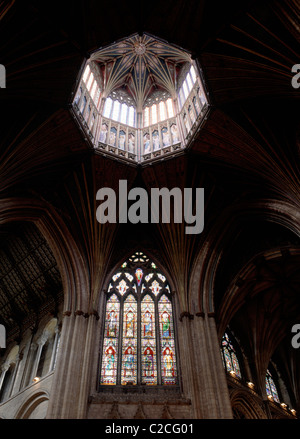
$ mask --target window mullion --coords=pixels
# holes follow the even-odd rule
[[[158,304],[158,300],[156,296],[154,305],[155,307],[155,325],[156,345],[156,356],[157,376],[157,385],[161,385],[162,384],[161,365],[161,346],[160,325],[159,317]]]
[[[118,350],[117,377],[117,382],[116,380],[117,385],[121,385],[121,372],[122,364],[123,336],[123,325],[124,305],[124,299],[119,297],[120,303],[119,324],[119,331]]]
[[[141,377],[142,372],[141,357],[141,294],[139,294],[137,298],[137,385],[140,385],[142,381],[142,375]]]

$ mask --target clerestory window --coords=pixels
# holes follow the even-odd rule
[[[141,252],[137,252],[123,264],[112,277],[106,293],[106,301],[105,322],[101,363],[100,385],[164,385],[168,386],[178,384],[178,380],[172,297],[167,279],[150,259]]]
[[[146,33],[142,35],[135,34],[100,48],[91,54],[87,61],[73,100],[73,111],[76,118],[88,135],[87,139],[92,143],[96,151],[107,156],[117,156],[119,160],[140,163],[163,159],[164,155],[170,158],[189,146],[200,125],[205,119],[209,105],[198,63],[192,59],[191,54],[183,49],[172,45]]]
[[[236,352],[236,351],[231,340],[230,339],[229,335],[225,332],[222,339],[221,348],[221,352],[222,356],[223,364],[226,370],[234,375],[239,378],[241,378],[241,375],[240,366]]]
[[[279,403],[280,402],[279,398],[278,391],[271,373],[268,368],[265,378],[266,388],[266,392],[269,399],[271,399]]]

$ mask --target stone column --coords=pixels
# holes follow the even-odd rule
[[[0,383],[0,392],[4,381],[4,380],[6,373],[10,366],[10,364],[8,363],[4,363],[1,368]]]
[[[59,336],[59,329],[57,326],[55,330],[55,335],[53,345],[51,357],[49,368],[49,372],[53,370],[55,362],[56,357],[56,353],[58,344]]]
[[[19,363],[21,358],[19,354],[17,354],[17,355],[14,362],[12,363],[13,365],[13,373],[10,386],[9,395],[10,396],[14,394],[15,393],[15,389],[14,389],[16,381],[17,373],[18,375]]]
[[[195,367],[195,354],[194,350],[195,346],[193,338],[193,334],[194,316],[187,312],[181,314],[177,327],[179,350],[178,361],[180,361],[181,369],[181,375],[183,392],[185,397],[191,400],[192,408],[192,412],[191,414],[193,418],[201,418],[199,401],[200,391],[197,375],[197,371]]]
[[[71,344],[72,338],[73,333],[74,317],[71,312],[67,311],[63,313],[63,318],[61,335],[60,350],[59,348],[53,379],[50,397],[46,417],[51,418],[57,419],[61,418],[63,407],[63,401],[65,390],[65,384],[66,378],[68,374],[68,366],[71,348]]]
[[[80,311],[76,311],[75,313],[67,312],[64,315],[61,336],[61,342],[55,369],[47,413],[47,418],[58,419],[76,419],[81,417],[85,414],[88,395],[88,386],[83,384],[85,381],[86,375],[85,371],[87,358],[86,357],[88,348],[89,340],[87,336],[88,320],[87,315]]]
[[[225,372],[223,367],[214,316],[201,313],[195,314],[193,329],[194,353],[195,373],[197,376],[197,390],[198,394],[194,404],[195,417],[207,419],[221,419],[232,418],[232,412]]]
[[[99,319],[97,313],[93,314],[90,314],[87,319],[87,328],[85,340],[85,346],[81,377],[80,393],[78,399],[77,414],[77,418],[84,419],[87,417],[88,401],[88,397],[90,393],[91,387],[92,368],[93,366],[92,362],[94,357],[92,352],[95,348],[94,341],[96,337],[97,320]]]
[[[43,347],[47,340],[47,336],[42,336],[37,342],[38,346],[33,365],[30,377],[29,384],[31,384],[33,379],[36,375],[38,368],[39,363]]]

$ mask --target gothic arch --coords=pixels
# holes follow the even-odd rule
[[[221,337],[231,319],[243,304],[249,291],[247,287],[247,277],[249,278],[257,268],[255,262],[257,260],[262,258],[268,261],[275,261],[282,258],[281,248],[277,248],[254,255],[248,263],[238,272],[225,292],[221,307],[218,311],[217,315],[219,316],[218,323],[219,321],[218,332],[220,337]],[[292,257],[300,258],[300,249],[291,247],[289,249]],[[242,284],[246,283],[245,288]]]
[[[1,200],[2,206],[0,217],[0,224],[11,222],[26,221],[34,223],[46,239],[56,259],[61,276],[63,285],[64,297],[64,309],[67,311],[71,309],[75,310],[77,309],[88,308],[88,297],[81,294],[82,290],[82,285],[87,285],[87,274],[84,268],[84,263],[81,252],[76,243],[67,226],[59,215],[42,202],[34,199],[18,199],[10,198]]]
[[[103,339],[103,345],[101,373],[101,384],[127,384],[127,382],[137,384],[178,384],[178,366],[176,358],[178,354],[173,358],[178,348],[173,332],[174,316],[173,298],[168,279],[148,254],[142,253],[141,249],[137,252],[131,252],[129,258],[124,259],[115,267],[115,271],[110,272],[110,277],[99,304],[100,315],[105,317],[105,322],[101,319],[102,326],[105,325],[105,335],[102,327]],[[168,336],[159,331],[159,319],[169,312],[168,317]],[[125,309],[129,310],[131,316],[128,324],[130,335],[124,333],[121,327],[127,328]],[[167,356],[173,359],[168,361],[168,365],[172,364],[172,376],[162,373],[167,367],[165,363]],[[160,343],[165,343],[167,353],[163,355],[164,361],[160,355],[159,350]],[[143,321],[148,335],[143,335],[137,328],[142,328]],[[124,339],[130,351],[120,350]],[[120,352],[122,352],[122,366],[124,361],[125,373],[123,377],[120,359]],[[139,367],[133,373],[134,364],[140,364],[141,369],[138,374]],[[138,354],[139,347],[150,352]],[[143,320],[142,313],[148,314],[148,320]],[[118,360],[118,369],[116,365],[116,356]],[[113,354],[108,352],[114,350]],[[111,365],[106,368],[107,363]],[[131,361],[129,366],[129,356]],[[149,374],[152,369],[153,374]]]
[[[232,406],[233,414],[235,414],[246,419],[266,419],[267,417],[264,411],[258,402],[255,396],[250,394],[251,393],[247,391],[242,389],[235,389],[230,392],[230,398]]]
[[[195,262],[191,273],[190,284],[190,296],[189,294],[190,308],[192,313],[206,313],[211,314],[215,312],[214,295],[214,285],[217,271],[221,260],[222,252],[219,250],[225,247],[235,235],[239,222],[245,218],[258,219],[271,222],[279,225],[292,232],[297,236],[300,236],[300,217],[298,209],[294,206],[287,202],[267,199],[259,202],[249,203],[241,203],[227,209],[219,220],[211,229],[202,245]]]
[[[49,400],[49,396],[47,392],[45,391],[38,391],[29,397],[27,401],[23,403],[21,407],[17,412],[15,418],[18,419],[28,419],[32,413],[36,410],[38,406],[44,402]]]
[[[121,264],[126,260],[132,255],[137,252],[143,251],[161,270],[166,276],[172,292],[176,291],[175,290],[175,286],[172,277],[165,264],[151,249],[145,248],[141,245],[136,245],[129,251],[124,252],[118,257],[117,262],[115,262],[110,270],[108,270],[104,279],[103,286],[105,287],[109,282],[111,278]]]

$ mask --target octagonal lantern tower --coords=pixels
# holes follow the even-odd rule
[[[148,34],[135,34],[95,51],[86,62],[72,104],[73,113],[96,152],[135,164],[146,164],[150,161],[168,158],[183,152],[188,146],[205,119],[209,107],[202,76],[197,63],[188,52]]]

